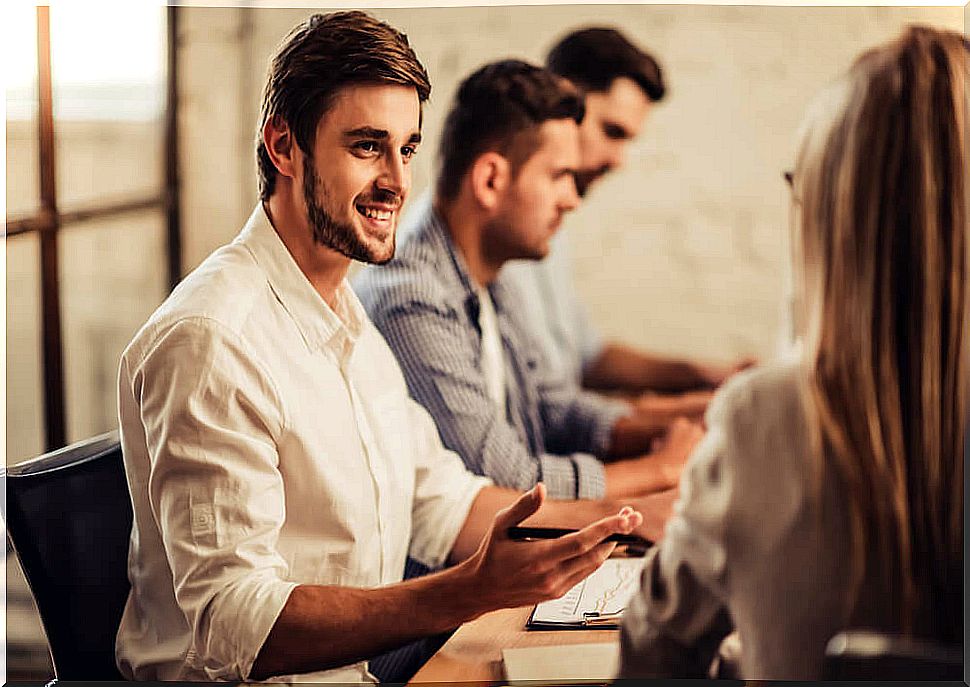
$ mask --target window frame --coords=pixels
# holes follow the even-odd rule
[[[90,219],[105,218],[145,210],[159,210],[164,212],[167,236],[167,266],[169,290],[173,289],[181,277],[182,257],[180,215],[180,176],[178,158],[177,86],[178,6],[166,7],[166,63],[164,121],[163,183],[157,194],[142,194],[112,199],[103,203],[94,203],[66,212],[58,210],[56,174],[56,141],[57,123],[53,111],[53,78],[51,57],[50,6],[36,6],[37,38],[38,156],[40,183],[40,208],[31,214],[6,218],[6,239],[33,232],[38,233],[40,245],[41,323],[45,446],[48,452],[66,445],[66,429],[65,384],[58,257],[58,235],[61,228]]]

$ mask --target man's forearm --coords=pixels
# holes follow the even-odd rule
[[[606,466],[607,486],[607,497],[611,499],[633,498],[641,495],[659,492],[670,488],[675,481],[664,472],[659,461],[652,462],[649,456],[610,463]]]
[[[310,672],[354,663],[420,638],[450,630],[490,609],[481,606],[467,571],[461,565],[438,573],[375,589],[363,589],[333,586],[301,585],[294,589],[257,657],[249,677],[253,680],[265,679],[274,675]]]
[[[524,567],[509,572],[509,560],[485,575],[485,579],[505,581],[508,574],[513,575],[508,584],[482,584],[483,556],[477,555],[488,530],[496,521],[496,512],[522,501],[522,495],[510,489],[484,487],[476,498],[455,543],[451,558],[462,562],[441,572],[375,589],[310,585],[302,585],[294,589],[253,664],[249,679],[258,680],[272,676],[321,670],[359,661],[414,640],[450,630],[490,610],[536,601],[529,575],[536,574],[537,551],[533,550],[530,561],[527,547],[515,554]],[[616,514],[619,505],[606,501],[545,501],[538,512],[524,520],[513,518],[512,523],[580,529],[595,521]],[[506,587],[515,587],[517,583],[526,587],[510,597]],[[531,545],[513,543],[514,547]]]
[[[626,345],[612,342],[604,346],[599,356],[585,368],[583,378],[583,385],[592,389],[622,391],[638,393],[648,389],[658,391],[682,391],[698,387],[701,383],[691,362],[651,355]]]

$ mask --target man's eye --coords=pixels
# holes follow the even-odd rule
[[[355,150],[358,150],[365,153],[369,153],[378,152],[379,146],[376,141],[360,141],[354,145]]]
[[[604,133],[607,137],[613,140],[624,140],[628,138],[626,131],[619,127],[611,125],[603,126]]]
[[[401,150],[402,157],[406,160],[410,160],[417,152],[416,146],[404,146]]]

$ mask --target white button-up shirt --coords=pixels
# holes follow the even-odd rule
[[[118,666],[129,678],[157,680],[247,679],[255,659],[293,588],[299,583],[375,587],[401,580],[407,553],[431,567],[444,563],[477,493],[489,481],[468,473],[457,456],[443,448],[427,411],[410,399],[399,366],[345,281],[336,292],[336,312],[313,289],[270,224],[260,204],[235,242],[216,251],[173,292],[135,337],[122,356],[119,377],[119,406],[122,444],[135,515],[128,565],[132,588],[117,637]],[[285,680],[361,682],[373,680],[364,662],[340,669],[278,678]]]

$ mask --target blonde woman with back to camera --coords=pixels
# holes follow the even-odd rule
[[[739,678],[813,680],[823,677],[825,645],[834,634],[846,629],[872,629],[954,644],[962,642],[963,447],[970,375],[968,205],[967,81],[970,47],[962,35],[923,27],[910,27],[898,39],[861,55],[844,78],[820,97],[807,119],[792,180],[803,344],[798,357],[737,376],[717,395],[707,414],[708,433],[689,458],[681,483],[681,494],[663,540],[646,563],[641,592],[628,608],[622,633],[621,677],[705,676],[721,640],[734,629],[740,634]]]

